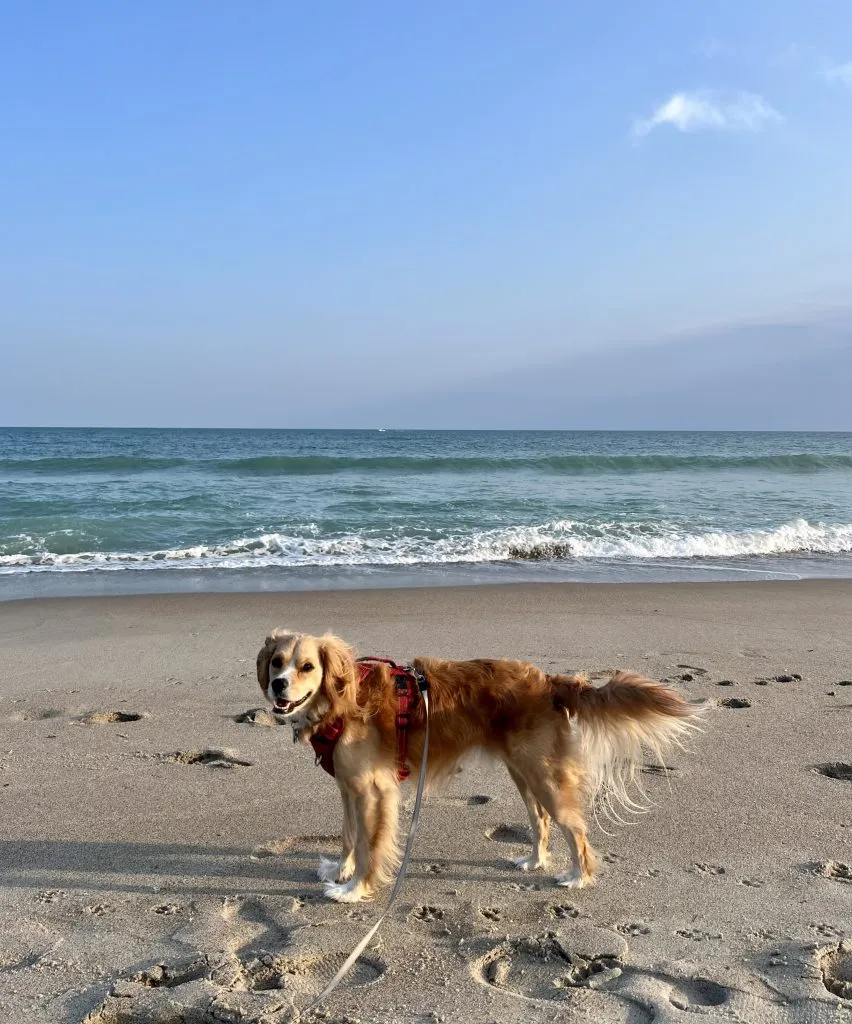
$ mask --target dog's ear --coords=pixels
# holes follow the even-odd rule
[[[288,631],[281,629],[274,629],[266,638],[263,646],[260,650],[257,656],[257,677],[261,688],[265,691],[268,684],[268,673],[269,663],[273,652],[279,640],[288,635]]]
[[[258,653],[256,662],[257,670],[257,678],[261,688],[265,691],[268,685],[268,670],[274,644],[273,637],[269,635]]]
[[[323,669],[323,681],[332,699],[346,697],[355,700],[355,666],[354,653],[348,645],[335,635],[328,633],[318,639],[318,647]]]

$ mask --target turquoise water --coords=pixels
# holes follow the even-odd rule
[[[121,590],[298,588],[512,580],[729,578],[743,576],[852,575],[852,434],[783,433],[466,432],[7,429],[0,431],[0,596]]]

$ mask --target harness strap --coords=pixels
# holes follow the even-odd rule
[[[322,728],[316,731],[309,738],[315,754],[315,763],[320,766],[331,776],[335,777],[333,754],[338,741],[344,730],[344,720],[339,718],[325,724]]]
[[[408,733],[410,725],[410,715],[420,687],[421,679],[425,685],[425,677],[414,668],[400,665],[390,659],[377,657],[358,658],[359,671],[363,680],[372,668],[373,664],[378,663],[388,665],[393,679],[397,701],[397,710],[395,718],[395,726],[397,742],[397,775],[400,782],[410,778],[411,772],[407,762]]]
[[[407,762],[408,733],[411,720],[410,716],[419,691],[423,691],[426,682],[425,677],[414,668],[399,665],[390,659],[377,657],[359,658],[357,664],[361,683],[365,680],[376,664],[387,664],[393,679],[397,703],[395,722],[397,745],[397,775],[400,782],[410,778],[411,772]],[[315,763],[320,766],[331,776],[335,778],[334,749],[344,730],[344,719],[336,719],[326,723],[309,737],[315,754]]]

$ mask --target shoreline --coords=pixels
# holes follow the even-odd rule
[[[542,563],[534,561],[400,565],[389,566],[279,567],[138,568],[132,567],[65,570],[47,569],[0,573],[0,604],[10,600],[67,597],[202,594],[345,592],[368,590],[423,589],[517,585],[599,585],[732,582],[748,579],[767,581],[832,580],[852,579],[852,555],[801,555],[718,559],[578,560],[572,563]]]
[[[448,599],[500,605],[507,594],[516,595],[527,605],[531,600],[548,606],[562,598],[580,597],[584,608],[603,611],[613,595],[630,595],[642,602],[674,592],[693,601],[713,596],[724,597],[727,589],[739,595],[754,588],[763,597],[770,594],[784,602],[788,588],[812,598],[820,595],[831,599],[840,594],[848,596],[852,609],[852,577],[811,577],[791,579],[763,578],[742,578],[714,580],[540,581],[510,580],[489,582],[446,583],[305,589],[301,590],[209,590],[196,592],[174,591],[54,595],[7,598],[0,599],[0,610],[53,606],[108,606],[121,609],[135,604],[156,614],[158,604],[177,605],[185,612],[193,612],[193,606],[209,603],[220,609],[224,606],[294,607],[298,604],[321,607],[342,602],[356,607],[347,609],[347,616],[359,613],[361,602],[368,606],[407,599],[428,606],[443,606]],[[594,601],[598,597],[605,597],[604,603]]]

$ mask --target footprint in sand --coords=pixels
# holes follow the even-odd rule
[[[113,908],[109,904],[101,903],[97,903],[93,904],[90,904],[83,907],[83,913],[95,917],[101,917],[111,912]]]
[[[519,825],[510,825],[502,824],[487,831],[486,836],[490,841],[516,845],[529,843],[530,839],[530,835],[529,831],[525,826]]]
[[[568,904],[562,904],[549,907],[547,912],[553,917],[564,920],[571,919],[577,919],[581,913],[579,909],[572,905]]]
[[[108,998],[85,1018],[84,1024],[115,1024],[126,1021],[255,1021],[279,1018],[284,993],[289,1001],[308,1002],[320,992],[344,962],[346,952],[297,951],[271,952],[256,950],[249,954],[216,956],[200,954],[170,963],[159,963],[115,984]],[[362,987],[378,981],[387,970],[384,961],[372,953],[359,959],[342,984],[342,988]]]
[[[491,907],[483,907],[479,909],[479,913],[485,918],[494,922],[500,922],[502,919],[501,911],[499,908]]]
[[[410,916],[416,920],[426,922],[442,921],[444,917],[444,911],[438,907],[424,905],[413,908]]]
[[[822,953],[820,957],[820,966],[823,982],[827,990],[837,997],[846,1000],[852,1000],[852,940],[844,940],[836,946]]]
[[[616,926],[616,930],[623,935],[628,935],[633,937],[650,934],[651,928],[646,924],[642,922],[633,922],[631,923],[623,923]]]
[[[544,1000],[571,1003],[572,1020],[619,1022],[623,1024],[644,1024],[653,1020],[653,1013],[633,1002],[605,989],[622,975],[626,947],[620,939],[621,946],[602,951],[573,948],[569,940],[561,938],[554,932],[547,932],[542,935],[509,939],[492,950],[472,965],[474,976],[480,983],[526,1001]]]
[[[729,1000],[730,996],[729,990],[714,982],[699,978],[692,980],[680,980],[670,993],[670,1001],[675,1008],[684,1011],[702,1011],[698,1008],[721,1006]]]
[[[122,723],[127,723],[139,721],[146,716],[141,713],[118,711],[101,711],[97,712],[93,712],[78,719],[76,724],[85,725],[96,725]]]
[[[726,869],[722,866],[705,863],[693,863],[693,869],[698,873],[707,876],[720,876],[726,874]]]
[[[37,894],[36,899],[39,903],[46,904],[52,904],[58,902],[67,895],[65,891],[61,890],[43,890]]]
[[[852,866],[842,862],[836,861],[828,861],[817,864],[814,873],[826,878],[844,882],[852,882]]]
[[[233,721],[239,724],[250,724],[268,727],[274,727],[280,724],[276,719],[273,713],[265,708],[255,708],[234,716]]]
[[[151,908],[151,912],[160,916],[172,916],[180,914],[183,912],[183,907],[180,905],[172,903],[163,903],[155,906]]]
[[[205,749],[194,751],[179,751],[153,755],[154,759],[168,763],[176,763],[184,765],[202,765],[211,767],[232,769],[233,768],[251,766],[253,762],[241,759],[232,751],[224,750]]]
[[[253,850],[250,859],[255,860],[259,860],[266,859],[281,855],[292,848],[294,840],[290,837],[278,840],[274,840]]]
[[[224,988],[259,992],[283,989],[309,997],[318,994],[345,961],[346,954],[305,953],[298,955],[271,954],[260,950],[252,957],[226,959],[210,972],[210,981]],[[346,977],[345,987],[359,987],[373,983],[385,973],[386,966],[381,959],[373,955],[367,955],[359,959]]]
[[[852,781],[852,764],[840,762],[831,762],[813,766],[812,770],[828,778],[843,781]]]
[[[170,965],[163,963],[157,964],[132,976],[130,982],[146,988],[172,988],[202,978],[209,969],[209,958],[202,953],[176,962]]]
[[[746,708],[751,707],[751,703],[748,699],[742,698],[728,698],[717,701],[719,706],[729,708]]]
[[[694,941],[720,940],[723,936],[718,933],[711,933],[697,929],[679,929],[675,934],[680,937]]]
[[[809,930],[814,932],[821,937],[829,939],[834,938],[842,938],[843,932],[830,924],[822,923],[812,923],[808,925]]]

